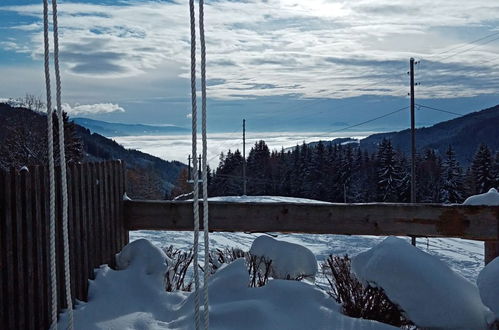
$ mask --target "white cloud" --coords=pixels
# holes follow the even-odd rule
[[[67,112],[72,115],[91,115],[107,113],[116,112],[125,112],[125,110],[117,104],[109,103],[88,104],[82,105],[77,105],[71,106],[67,103],[62,105],[63,110]]]
[[[192,118],[192,113],[188,113],[186,116],[186,118]]]
[[[215,85],[208,86],[208,97],[222,99],[240,99],[276,95],[290,95],[308,98],[342,98],[368,94],[402,96],[407,92],[407,70],[409,57],[423,58],[423,70],[417,72],[418,81],[423,83],[418,92],[420,97],[446,97],[469,96],[498,92],[499,68],[495,61],[499,42],[487,43],[454,57],[433,55],[490,33],[499,20],[499,3],[483,0],[462,1],[457,6],[454,1],[421,0],[417,2],[402,0],[364,0],[347,2],[343,1],[313,0],[309,1],[287,0],[249,1],[239,2],[222,0],[207,3],[205,10],[208,65],[207,74],[209,79],[221,81]],[[190,65],[189,42],[189,21],[187,5],[183,2],[130,1],[123,4],[109,5],[69,2],[60,4],[59,15],[62,60],[69,76],[99,79],[101,85],[115,86],[117,79],[163,81],[188,79]],[[29,48],[34,58],[40,58],[43,52],[40,23],[17,26],[30,35]],[[21,15],[40,17],[40,5],[0,7],[0,11],[5,10],[14,11]],[[14,51],[26,51],[26,47],[17,43],[3,45]],[[177,70],[159,70],[173,65]],[[488,74],[476,75],[485,70]]]

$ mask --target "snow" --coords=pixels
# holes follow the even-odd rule
[[[305,277],[305,278],[314,279],[318,269],[317,261],[312,251],[301,245],[275,239],[269,236],[263,235],[255,239],[250,249],[250,254],[272,260],[271,269],[271,277],[281,279]]]
[[[490,206],[499,205],[499,192],[494,188],[492,188],[486,193],[471,196],[466,199],[463,204],[466,205],[488,205]]]
[[[486,306],[490,308],[495,315],[495,318],[499,320],[499,256],[485,266],[478,276],[477,283],[482,301]],[[490,206],[499,205],[499,194],[497,190],[492,187],[487,193],[471,196],[465,200],[464,205],[488,205]]]
[[[480,295],[483,302],[495,314],[495,318],[499,321],[499,257],[497,257],[487,265],[480,273],[477,280],[477,283],[479,290]]]
[[[128,329],[153,330],[160,329],[187,330],[194,329],[194,295],[183,292],[165,292],[163,278],[166,267],[166,257],[161,250],[146,240],[139,240],[129,244],[116,256],[120,270],[112,270],[105,264],[96,271],[96,279],[90,282],[88,303],[79,303],[74,312],[74,329]],[[223,267],[211,277],[209,282],[210,298],[210,329],[216,330],[235,329],[243,330],[258,329],[277,329],[293,330],[334,328],[339,329],[397,329],[378,322],[347,317],[339,312],[340,306],[324,292],[313,285],[299,281],[272,280],[264,287],[248,288],[249,274],[242,258],[232,263]],[[67,313],[60,318],[59,327],[65,327],[67,320]]]
[[[263,203],[292,203],[305,204],[303,203],[310,204],[332,204],[328,202],[314,200],[310,199],[289,197],[275,196],[249,196],[243,195],[245,196],[229,196],[213,197],[209,198],[209,201],[222,201],[227,202],[250,203],[258,202]]]
[[[492,321],[492,316],[489,310],[482,303],[476,286],[451,270],[445,263],[396,237],[389,237],[375,247],[354,257],[352,261],[352,269],[359,279],[374,286],[381,287],[390,299],[404,310],[408,318],[414,322],[417,326],[425,328],[470,329],[487,329],[487,324]]]

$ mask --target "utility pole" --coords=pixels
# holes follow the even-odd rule
[[[243,195],[246,195],[246,164],[245,147],[245,119],[243,119]]]
[[[411,203],[416,203],[416,150],[415,127],[415,106],[414,83],[414,58],[410,58],[410,101],[411,123]],[[416,238],[411,236],[411,241],[412,245],[416,246]]]
[[[192,180],[191,179],[191,156],[189,153],[188,158],[188,181]]]

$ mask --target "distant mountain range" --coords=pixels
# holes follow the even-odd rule
[[[113,123],[85,118],[71,118],[75,123],[88,129],[92,132],[100,134],[107,137],[126,136],[155,135],[180,134],[189,134],[191,130],[176,126],[157,126],[141,124],[133,124]]]

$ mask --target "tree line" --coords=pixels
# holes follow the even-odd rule
[[[333,202],[410,202],[410,190],[411,182],[410,159],[403,153],[394,149],[390,140],[384,139],[375,152],[370,153],[359,148],[358,144],[333,144],[321,141],[313,146],[304,143],[289,150],[284,149],[271,151],[263,140],[259,141],[252,147],[246,160],[247,168],[247,195],[274,195],[307,198]],[[483,143],[477,150],[469,167],[462,167],[456,159],[456,151],[450,145],[443,156],[430,149],[418,153],[416,160],[416,201],[422,203],[462,203],[467,196],[485,192],[491,188],[499,186],[499,152],[494,152]],[[243,195],[242,173],[244,160],[240,150],[230,151],[221,154],[219,165],[209,176],[209,196]],[[186,172],[179,179],[179,185],[186,191]]]

